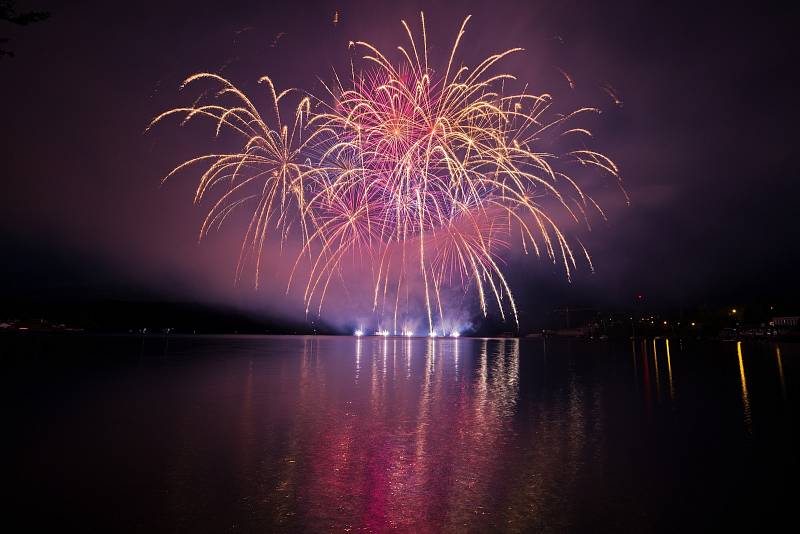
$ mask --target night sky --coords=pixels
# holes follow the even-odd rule
[[[598,147],[617,162],[632,203],[628,208],[612,188],[603,196],[610,220],[579,234],[593,255],[596,273],[581,272],[570,286],[549,263],[510,257],[511,282],[522,307],[530,312],[572,302],[624,309],[640,293],[654,306],[672,308],[757,301],[799,304],[798,187],[795,17],[755,2],[743,8],[689,3],[527,1],[455,2],[134,2],[110,6],[104,2],[21,2],[17,8],[50,11],[50,20],[19,28],[0,22],[0,36],[7,36],[16,57],[0,59],[2,122],[0,197],[0,297],[6,301],[93,298],[172,300],[231,306],[270,315],[301,316],[298,294],[283,296],[284,282],[254,291],[248,279],[236,289],[233,280],[241,229],[230,228],[197,245],[197,232],[206,211],[191,202],[197,174],[182,174],[160,188],[159,179],[181,160],[214,148],[208,128],[165,126],[143,133],[150,120],[163,110],[193,101],[177,89],[183,78],[197,71],[220,72],[249,92],[258,92],[257,78],[268,73],[279,86],[317,90],[332,70],[346,68],[348,40],[368,40],[389,51],[405,37],[399,19],[417,23],[419,9],[425,10],[433,56],[448,49],[464,15],[474,15],[462,48],[467,60],[519,45],[527,52],[504,64],[538,93],[549,92],[563,105],[594,104],[605,111],[592,125]],[[606,82],[616,88],[625,103],[618,108],[599,87]],[[571,73],[577,85],[572,92],[556,67]],[[275,48],[270,46],[278,32],[285,32]]]

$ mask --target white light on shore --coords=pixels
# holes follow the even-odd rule
[[[461,335],[460,334],[458,331],[453,331],[452,333],[451,331],[450,337],[457,338]]]
[[[356,337],[360,337],[363,336],[363,331],[359,329],[354,332],[354,334]]]
[[[434,331],[432,331],[429,333],[429,337],[433,337],[431,338],[437,337],[437,333]]]

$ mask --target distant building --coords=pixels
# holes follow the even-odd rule
[[[800,323],[800,316],[786,316],[782,317],[773,317],[771,323],[774,327],[789,327],[796,328]]]

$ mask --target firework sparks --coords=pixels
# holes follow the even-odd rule
[[[556,68],[568,83],[570,89],[575,89],[576,84],[574,80],[567,72],[560,68],[556,67]]]
[[[286,34],[286,32],[278,32],[280,33],[276,34],[269,46],[269,47],[273,48],[277,48],[279,46],[279,42],[283,36],[284,37]]]
[[[409,44],[399,47],[400,61],[392,61],[369,42],[350,42],[347,49],[363,50],[362,66],[352,66],[348,80],[337,77],[322,96],[301,96],[290,125],[281,120],[282,99],[295,91],[276,92],[269,78],[262,78],[272,97],[271,121],[265,121],[245,94],[223,77],[201,73],[188,78],[183,86],[209,80],[220,87],[215,96],[232,102],[203,104],[167,111],[154,119],[153,124],[173,115],[183,115],[183,124],[198,116],[214,120],[217,134],[224,128],[243,135],[244,143],[239,153],[202,155],[177,166],[167,177],[194,165],[206,164],[194,200],[199,201],[214,192],[217,196],[199,235],[220,226],[232,211],[249,203],[252,209],[237,268],[237,281],[247,260],[254,258],[257,284],[260,277],[263,248],[270,228],[284,241],[293,227],[298,228],[302,247],[288,282],[289,288],[303,269],[305,306],[321,312],[330,283],[341,276],[343,261],[355,255],[367,258],[373,281],[371,298],[374,311],[391,318],[396,333],[402,295],[420,289],[431,336],[447,322],[442,293],[446,288],[474,289],[484,315],[493,300],[504,320],[508,312],[517,323],[517,307],[503,269],[503,254],[514,246],[562,265],[568,279],[582,255],[591,268],[589,255],[580,243],[571,243],[559,225],[562,218],[587,223],[589,211],[604,212],[568,172],[569,166],[596,168],[618,181],[619,171],[611,159],[583,144],[592,134],[585,128],[572,126],[582,115],[599,112],[590,107],[559,115],[551,113],[551,96],[504,90],[516,81],[512,74],[495,72],[499,63],[520,48],[492,55],[471,68],[457,61],[457,54],[470,16],[462,22],[444,69],[431,67],[425,19],[421,14],[419,36],[403,21]],[[579,142],[559,154],[543,148],[551,139]]]
[[[619,94],[616,89],[606,82],[605,84],[601,85],[601,89],[610,97],[616,106],[622,107],[623,102]]]
[[[278,93],[269,77],[263,77],[259,81],[267,86],[273,103],[274,127],[270,127],[247,96],[226,79],[211,73],[198,73],[185,80],[180,88],[203,81],[209,81],[219,86],[214,96],[219,99],[231,99],[230,103],[225,105],[197,102],[191,107],[176,108],[163,113],[155,118],[148,128],[172,115],[183,116],[181,126],[196,118],[206,118],[214,120],[217,136],[226,128],[244,137],[245,142],[240,152],[202,155],[184,162],[172,170],[163,180],[165,181],[178,172],[199,165],[205,165],[206,169],[202,174],[195,195],[196,204],[218,190],[222,190],[205,218],[199,236],[201,240],[212,228],[220,228],[233,211],[246,204],[255,205],[243,242],[235,278],[240,279],[243,267],[249,258],[254,257],[257,287],[262,263],[262,252],[271,226],[276,227],[282,243],[286,238],[289,230],[300,214],[299,225],[304,235],[308,230],[302,214],[305,210],[304,179],[321,171],[305,162],[302,153],[306,143],[314,137],[303,138],[303,119],[309,115],[309,97],[303,97],[297,106],[293,121],[284,125],[280,110],[280,101],[295,91],[289,90]]]

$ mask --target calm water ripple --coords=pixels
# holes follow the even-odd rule
[[[798,476],[797,399],[800,347],[790,344],[685,343],[677,339],[650,339],[616,343],[542,339],[457,339],[314,337],[175,337],[7,336],[0,339],[6,375],[7,412],[14,440],[8,453],[14,478],[12,508],[31,532],[49,525],[78,526],[84,531],[267,532],[707,531],[727,525],[765,528],[789,517]]]

